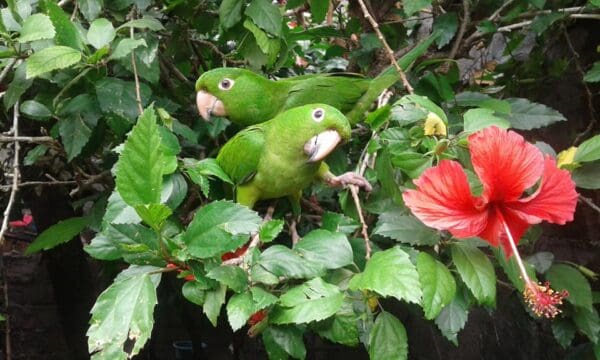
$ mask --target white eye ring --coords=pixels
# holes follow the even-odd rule
[[[312,112],[312,116],[313,120],[317,122],[321,122],[324,119],[325,115],[325,111],[321,108],[317,108]]]
[[[218,87],[220,89],[225,91],[230,90],[233,86],[235,82],[234,80],[227,78],[225,78],[219,82]]]

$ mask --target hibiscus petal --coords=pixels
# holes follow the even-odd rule
[[[436,166],[428,169],[414,182],[417,186],[417,190],[408,190],[403,193],[403,199],[415,216],[428,226],[441,230],[447,230],[457,237],[473,237],[485,228],[487,220],[487,212],[477,203],[479,199],[474,198],[471,193],[465,172],[457,161],[443,160]]]
[[[544,162],[542,152],[529,143],[519,134],[492,126],[475,133],[469,136],[469,147],[473,166],[483,185],[483,198],[487,201],[508,201],[517,200],[527,188],[532,187],[540,177],[543,171]]]
[[[575,184],[572,179],[569,172],[558,168],[554,159],[547,155],[544,164],[544,171],[540,185],[534,194],[526,198],[506,204],[520,214],[525,220],[531,224],[535,224],[545,220],[552,223],[563,224],[574,219],[573,217],[577,203],[578,195],[575,189]]]
[[[516,247],[529,226],[529,223],[510,208],[496,208],[494,207],[489,210],[488,222],[486,228],[477,236],[485,240],[493,246],[502,246],[507,259],[514,253],[511,246],[502,221],[506,221],[508,227],[515,242]]]

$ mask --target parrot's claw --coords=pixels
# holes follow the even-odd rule
[[[349,185],[354,185],[362,188],[369,193],[372,189],[372,187],[368,181],[362,176],[355,172],[347,172],[343,174],[332,178],[327,181],[330,186],[337,187],[341,187],[339,186],[345,187]]]

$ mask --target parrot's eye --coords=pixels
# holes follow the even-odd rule
[[[313,120],[314,120],[317,122],[321,122],[324,118],[325,113],[323,109],[319,108],[318,108],[313,111],[312,116]]]
[[[224,90],[228,90],[232,88],[234,84],[234,80],[233,80],[226,78],[225,78],[218,84],[219,89]]]

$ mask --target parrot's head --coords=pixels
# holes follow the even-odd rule
[[[301,147],[303,152],[307,157],[307,162],[312,163],[318,162],[322,160],[332,152],[340,143],[349,139],[351,134],[351,128],[348,119],[340,111],[333,107],[325,104],[310,104],[291,109],[282,113],[271,121],[279,123],[280,128],[276,128],[279,137],[286,133],[290,133],[289,138],[285,140],[291,146],[296,146]]]
[[[196,92],[196,102],[200,116],[209,122],[211,116],[228,117],[231,121],[244,125],[248,125],[268,120],[275,115],[271,113],[274,109],[270,104],[269,95],[276,83],[248,70],[237,68],[218,68],[203,73],[197,81],[195,86]]]

